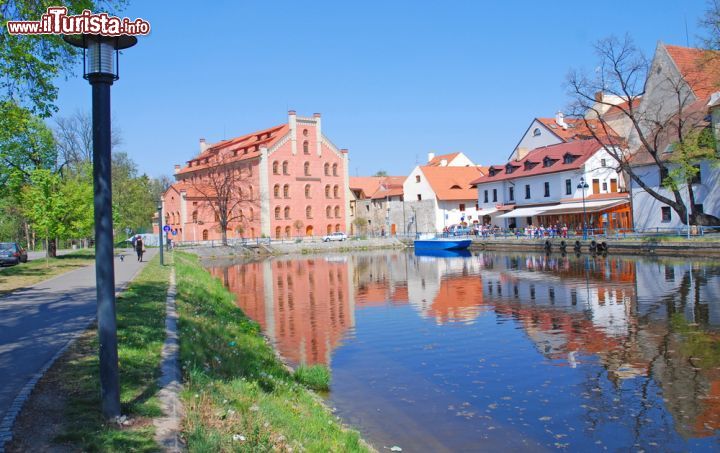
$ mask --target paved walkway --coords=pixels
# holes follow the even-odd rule
[[[93,320],[96,314],[95,264],[73,271],[0,297],[0,422],[4,419],[17,396],[23,388],[50,359]],[[124,261],[115,257],[115,269],[116,291],[121,291],[155,253],[158,249],[148,249],[145,262],[139,263],[134,255],[126,254]]]

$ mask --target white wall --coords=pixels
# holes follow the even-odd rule
[[[564,142],[554,134],[543,124],[536,119],[534,119],[530,126],[519,142],[510,158],[511,160],[516,158],[518,149],[523,147],[527,150],[532,150],[537,148],[554,144],[558,144]],[[540,131],[540,135],[534,137],[533,132],[537,127]]]

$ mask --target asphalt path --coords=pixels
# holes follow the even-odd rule
[[[2,419],[25,384],[69,341],[86,328],[96,315],[96,301],[95,268],[94,264],[61,275],[0,297],[0,421]],[[133,253],[126,252],[122,262],[117,254],[114,262],[116,291],[120,291],[156,253],[158,249],[148,249],[145,255],[145,262],[139,263]]]

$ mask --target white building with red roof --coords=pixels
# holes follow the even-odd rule
[[[610,154],[596,140],[580,140],[537,148],[527,153],[524,158],[511,160],[502,165],[489,166],[486,174],[474,180],[472,184],[477,188],[478,210],[482,223],[496,225],[503,228],[519,228],[531,225],[537,226],[541,225],[567,224],[569,229],[582,229],[584,211],[587,216],[588,227],[599,229],[629,228],[631,219],[629,201],[615,163]],[[583,180],[589,186],[584,192],[578,187]]]

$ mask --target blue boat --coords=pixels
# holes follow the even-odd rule
[[[422,238],[414,240],[414,244],[415,250],[464,250],[468,248],[472,241],[471,239],[436,238]]]

